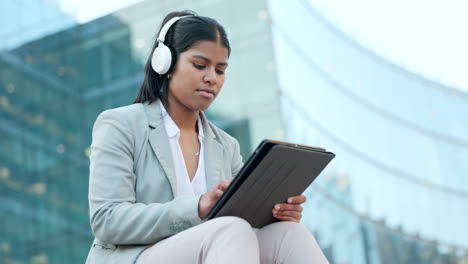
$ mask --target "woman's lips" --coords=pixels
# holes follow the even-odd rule
[[[204,97],[209,99],[213,99],[215,95],[215,92],[213,90],[209,89],[200,89],[196,91],[198,92],[196,93],[198,93]]]

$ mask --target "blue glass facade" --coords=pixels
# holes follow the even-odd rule
[[[245,9],[241,6],[232,7],[220,1],[166,1],[163,8],[159,2],[145,1],[110,15],[24,44],[13,49],[5,49],[0,54],[0,208],[1,215],[0,236],[0,263],[84,263],[93,238],[89,224],[87,193],[88,189],[89,146],[91,142],[91,129],[97,115],[105,109],[131,104],[135,97],[143,79],[143,67],[156,32],[165,14],[176,9],[192,9],[201,14],[217,18],[227,28],[232,44],[233,56],[230,60],[229,77],[217,101],[206,114],[215,123],[237,138],[241,143],[241,152],[245,158],[263,137],[274,137],[282,134],[279,100],[272,101],[276,95],[274,73],[271,68],[273,53],[269,23],[257,13],[266,13],[266,3],[262,2]],[[245,66],[244,57],[235,55],[251,53],[261,47],[261,51],[255,53],[255,62]],[[251,30],[245,31],[235,21],[241,14]],[[263,111],[248,111],[252,105],[263,105]],[[9,17],[17,22],[21,17]]]

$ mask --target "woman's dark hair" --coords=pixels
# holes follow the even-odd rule
[[[159,31],[171,18],[179,16],[189,16],[181,19],[174,23],[167,32],[165,39],[165,45],[170,48],[173,54],[172,64],[168,72],[171,72],[179,56],[179,54],[189,49],[199,41],[212,41],[217,42],[227,48],[229,57],[231,51],[230,46],[225,29],[216,20],[207,17],[199,16],[192,11],[184,11],[182,12],[174,12],[170,13],[164,18]],[[144,68],[145,74],[144,80],[136,98],[133,103],[154,102],[158,97],[167,105],[167,95],[168,83],[167,74],[160,75],[153,70],[151,64],[152,55],[158,44],[157,39],[159,32],[157,33],[151,52]]]

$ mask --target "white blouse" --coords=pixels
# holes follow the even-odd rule
[[[200,145],[198,168],[191,182],[188,174],[183,155],[179,142],[180,134],[180,130],[167,112],[160,100],[159,101],[167,134],[169,138],[169,141],[176,173],[177,185],[175,197],[184,196],[193,196],[202,194],[207,191],[206,180],[204,156],[204,137],[203,128],[200,118],[199,116],[197,121],[198,129],[198,138]]]

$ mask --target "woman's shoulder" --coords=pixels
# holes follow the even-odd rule
[[[225,144],[232,145],[237,143],[237,140],[232,136],[225,131],[220,128],[214,124],[214,123],[209,120],[207,120],[208,125],[210,129],[218,140],[219,141],[224,145]]]
[[[145,116],[145,111],[142,103],[138,103],[119,107],[105,110],[99,114],[96,120],[96,124],[104,120],[111,120],[116,123],[125,124],[130,127],[140,126],[139,125],[140,122],[144,126],[147,122]]]
[[[214,124],[210,121],[208,121],[208,125],[211,131],[212,131],[216,138],[215,140],[219,142],[230,156],[231,163],[233,175],[236,175],[242,166],[242,157],[240,153],[240,146],[236,138],[235,138]]]
[[[143,113],[144,113],[144,108],[142,103],[135,103],[137,104],[132,104],[124,106],[108,109],[100,113],[100,115],[108,115],[119,116],[123,118],[131,118],[135,116],[137,116]]]

